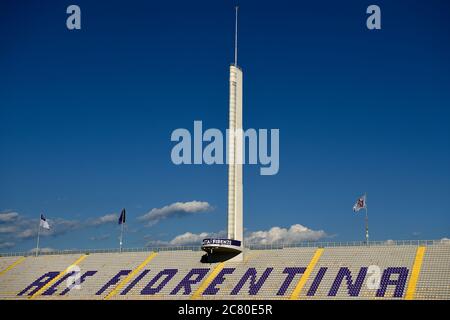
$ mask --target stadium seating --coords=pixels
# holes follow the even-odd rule
[[[245,253],[243,262],[226,263],[226,268],[236,268],[233,274],[227,276],[220,291],[215,295],[204,296],[201,298],[212,299],[285,299],[289,292],[289,288],[287,289],[286,294],[282,296],[277,294],[283,283],[287,274],[283,272],[286,267],[306,267],[315,252],[316,248],[283,248],[285,249],[261,250],[249,250]],[[273,268],[266,280],[256,295],[251,295],[249,281],[235,294],[231,294],[233,290],[250,267],[256,269],[256,281],[261,277],[268,268]],[[292,289],[294,282],[300,279],[301,274],[297,274],[292,281],[290,288]]]
[[[427,247],[417,286],[416,297],[419,299],[450,299],[450,244],[445,244]]]
[[[0,259],[0,272],[1,272],[16,261],[20,259],[21,257],[16,256],[12,256],[10,257],[4,257]]]
[[[349,291],[346,278],[343,278],[342,283],[336,293],[330,292],[334,282],[341,268],[347,268],[350,273],[351,281],[355,283],[361,267],[378,266],[382,272],[388,268],[406,267],[411,271],[417,248],[416,246],[359,246],[357,247],[342,247],[326,248],[315,268],[316,274],[320,268],[327,268],[319,287],[314,295],[305,294],[305,298],[310,299],[319,299],[325,297],[336,299],[361,299],[376,298],[377,290],[370,290],[365,283],[369,277],[366,276],[359,292],[356,288],[351,294]],[[395,298],[394,293],[394,287],[388,286],[384,297]],[[315,278],[310,276],[304,288],[310,288]],[[408,272],[408,278],[411,272]]]
[[[64,270],[77,259],[81,255],[66,254],[68,255],[42,255],[37,257],[33,256],[28,257],[14,268],[1,275],[0,276],[0,299],[23,299],[28,297],[27,294],[31,294],[35,288],[31,288],[27,293],[19,294],[39,278],[50,272],[59,272]],[[6,259],[10,260],[10,257],[6,258],[0,258],[0,260]],[[15,257],[17,261],[20,257]]]
[[[429,244],[409,244],[347,245],[316,247],[312,246],[257,249],[245,249],[243,262],[228,261],[209,263],[202,259],[203,251],[158,249],[153,251],[131,252],[45,254],[38,256],[10,256],[0,257],[0,299],[234,299],[444,299],[450,299],[450,243],[436,241]],[[77,274],[81,277],[78,290],[70,280]],[[66,269],[76,262],[79,269]]]

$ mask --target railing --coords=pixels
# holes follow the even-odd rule
[[[341,247],[364,246],[428,246],[440,244],[450,244],[450,240],[444,239],[440,240],[398,240],[376,241],[369,241],[367,244],[365,241],[339,242],[318,242],[314,241],[295,243],[275,243],[267,244],[245,243],[245,248],[252,250],[267,250],[291,248],[306,247]],[[201,251],[200,244],[197,246],[174,246],[152,247],[130,248],[123,248],[121,252],[144,252],[179,251]],[[39,252],[39,255],[51,255],[74,254],[114,253],[119,253],[119,249],[75,249],[73,250],[56,250]],[[0,257],[13,256],[31,256],[36,255],[34,251],[24,252],[0,253]]]
[[[285,248],[308,247],[341,247],[364,246],[427,246],[446,243],[450,244],[450,240],[389,240],[385,241],[370,241],[367,243],[364,241],[333,242],[315,242],[317,241],[302,242],[289,244],[281,242],[280,243],[262,244],[245,243],[246,248],[256,250],[284,249]]]
[[[200,246],[167,246],[165,247],[151,247],[129,248],[122,248],[121,252],[149,252],[172,251],[184,251],[188,250],[193,251],[199,251],[201,250]],[[62,250],[40,251],[38,255],[52,255],[75,254],[83,254],[106,253],[118,253],[121,251],[117,248],[112,248],[108,249],[82,249]],[[13,256],[31,256],[36,255],[35,248],[33,251],[23,252],[0,253],[0,257]]]

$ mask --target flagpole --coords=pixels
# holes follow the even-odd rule
[[[121,225],[121,229],[120,240],[120,245],[119,252],[122,252],[123,236],[123,230],[124,224],[122,221]]]
[[[369,232],[368,217],[367,200],[367,194],[365,194],[365,213],[366,211],[365,222],[366,240],[366,244],[369,245]]]
[[[35,256],[37,257],[38,256],[39,246],[40,234],[41,222],[40,224],[41,220],[41,216],[39,216],[38,228],[37,241],[36,252]]]

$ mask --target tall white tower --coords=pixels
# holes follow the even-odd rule
[[[238,7],[236,7],[235,38],[235,59],[234,64],[230,66],[230,89],[229,112],[228,162],[228,239],[215,239],[213,238],[203,239],[202,250],[206,251],[209,255],[226,253],[234,255],[228,261],[243,261],[243,166],[243,132],[242,119],[243,75],[242,71],[237,64],[237,45]]]
[[[229,125],[228,176],[228,238],[236,240],[243,242],[243,170],[242,165],[243,161],[242,146],[242,133],[243,129],[242,122],[243,79],[243,73],[237,64],[237,47],[238,25],[238,7],[236,7],[235,30],[235,60],[234,64],[230,66],[230,88],[229,111]]]

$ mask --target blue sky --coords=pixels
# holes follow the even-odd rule
[[[35,244],[34,232],[39,214],[42,210],[54,226],[52,234],[42,238],[42,247],[59,248],[116,248],[119,229],[113,217],[125,206],[128,214],[125,247],[141,247],[149,243],[166,243],[187,232],[200,237],[201,233],[220,232],[226,228],[227,194],[227,170],[225,166],[174,166],[170,160],[172,130],[179,128],[193,129],[193,120],[202,120],[204,127],[225,130],[228,125],[228,66],[233,59],[234,3],[227,1],[78,1],[8,1],[0,3],[0,213],[0,251],[30,250]],[[244,223],[248,233],[299,224],[308,228],[305,235],[333,241],[363,240],[364,236],[364,216],[352,212],[352,205],[363,192],[368,193],[371,239],[438,239],[450,236],[450,213],[447,201],[450,191],[450,25],[448,1],[318,1],[308,3],[262,1],[240,1],[239,63],[244,72],[244,127],[249,128],[280,128],[280,172],[274,176],[260,176],[258,166],[245,166],[244,171]],[[66,9],[69,4],[79,4],[82,14],[82,30],[70,31],[65,27]],[[367,6],[375,3],[382,8],[382,30],[370,31],[365,27]],[[189,204],[165,208],[168,218],[149,225],[138,217],[178,202]],[[181,214],[190,206],[197,208],[195,214]]]

